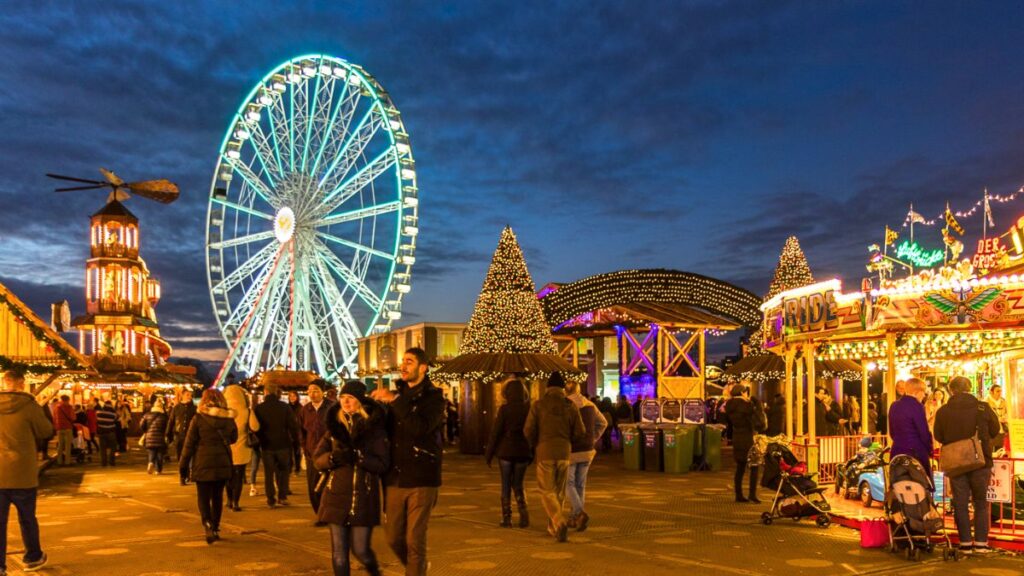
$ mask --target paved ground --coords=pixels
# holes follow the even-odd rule
[[[571,533],[569,544],[557,544],[545,534],[538,505],[534,504],[535,526],[527,530],[498,528],[498,472],[487,469],[480,459],[453,454],[446,456],[444,488],[430,527],[431,575],[514,574],[602,575],[691,573],[705,575],[945,574],[1024,575],[1024,559],[1005,554],[948,564],[934,558],[914,564],[880,550],[860,550],[856,531],[836,526],[821,530],[809,522],[778,521],[765,527],[758,520],[765,507],[731,502],[730,471],[677,476],[622,471],[619,455],[601,456],[592,470],[588,497],[592,523],[586,534]],[[38,506],[44,545],[52,561],[44,573],[56,575],[152,576],[250,574],[330,575],[327,530],[312,526],[312,513],[304,494],[304,479],[295,478],[291,508],[268,509],[263,498],[244,496],[242,513],[225,512],[221,542],[206,546],[194,502],[194,487],[179,487],[175,473],[148,477],[140,458],[133,454],[113,471],[93,464],[47,472]],[[11,574],[20,574],[20,536],[12,518],[8,563]],[[402,574],[378,530],[373,537],[387,575]]]

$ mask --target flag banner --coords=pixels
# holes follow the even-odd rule
[[[923,215],[912,210],[908,211],[908,217],[911,223],[919,223],[923,224],[927,222]]]
[[[945,213],[945,219],[947,227],[951,228],[959,234],[962,235],[964,234],[964,230],[961,226],[957,221],[954,215],[947,205]]]
[[[885,231],[885,242],[886,246],[891,245],[895,242],[898,237],[898,232],[890,229],[887,225]]]

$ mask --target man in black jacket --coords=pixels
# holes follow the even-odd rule
[[[992,472],[992,438],[1000,432],[1000,426],[995,413],[987,403],[981,402],[971,394],[971,381],[964,377],[958,376],[949,381],[949,388],[953,397],[936,412],[933,434],[935,439],[944,446],[957,441],[972,438],[976,432],[981,443],[985,461],[985,467],[949,478],[953,492],[954,515],[960,541],[960,549],[969,552],[983,554],[992,552],[988,545],[988,534],[990,519],[990,507],[987,501],[987,492]],[[974,534],[972,539],[969,505],[972,501],[974,506]]]
[[[262,453],[267,501],[270,508],[275,508],[278,504],[284,506],[288,505],[289,477],[293,447],[299,440],[299,429],[297,420],[289,405],[280,399],[278,387],[269,383],[264,387],[265,395],[264,401],[254,409],[260,428],[257,433]]]
[[[402,379],[397,382],[397,394],[383,389],[374,390],[371,397],[388,405],[388,434],[391,445],[391,468],[385,476],[385,510],[387,518],[386,535],[390,547],[405,567],[405,576],[421,576],[427,573],[427,529],[430,513],[436,503],[441,480],[441,472],[445,410],[445,402],[442,390],[432,384],[427,374],[428,360],[425,352],[418,348],[410,348],[405,352],[400,369]]]
[[[187,389],[182,392],[181,400],[174,407],[169,417],[165,435],[169,444],[174,443],[176,458],[180,463],[180,457],[189,426],[196,413],[196,408],[193,402],[193,392]],[[187,469],[180,478],[180,484],[184,486],[187,482]]]
[[[320,495],[315,488],[321,474],[313,464],[314,459],[313,455],[321,439],[327,432],[326,414],[335,403],[326,399],[322,387],[326,385],[326,381],[318,380],[308,386],[307,395],[309,402],[300,408],[297,414],[300,430],[302,452],[305,456],[307,485],[310,502],[315,513],[319,512],[320,500]],[[317,525],[326,525],[318,520]]]

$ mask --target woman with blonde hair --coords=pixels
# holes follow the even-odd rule
[[[232,446],[238,439],[238,430],[234,419],[236,415],[234,411],[228,408],[226,399],[220,391],[211,388],[204,391],[195,416],[192,420],[187,433],[180,462],[182,476],[190,475],[196,486],[199,510],[205,531],[206,540],[209,545],[220,539],[219,530],[225,487],[233,472]]]

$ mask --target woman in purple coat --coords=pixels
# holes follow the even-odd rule
[[[931,478],[930,456],[932,452],[932,437],[928,424],[923,400],[926,395],[927,386],[921,379],[911,378],[906,383],[906,394],[891,405],[889,412],[889,432],[892,438],[891,456],[904,454],[912,456],[919,461]]]

